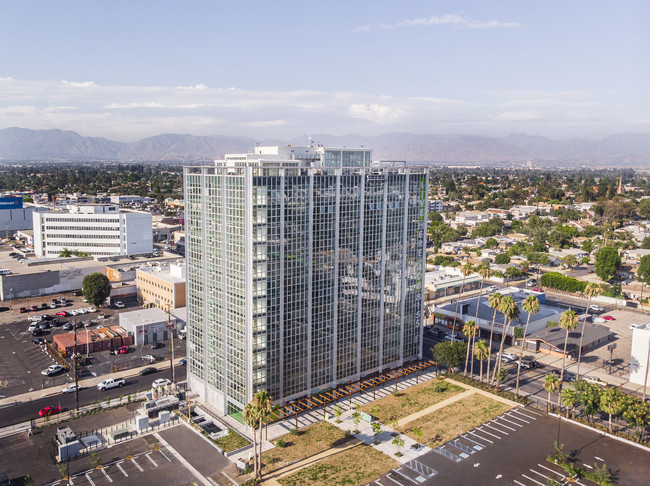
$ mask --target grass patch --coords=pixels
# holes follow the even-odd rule
[[[488,421],[500,415],[511,408],[511,406],[479,394],[474,394],[413,421],[398,430],[416,441],[419,439],[413,434],[413,428],[421,428],[423,433],[422,442],[430,446],[435,447]]]
[[[293,474],[279,479],[279,483],[284,486],[301,486],[307,484],[311,486],[354,485],[365,484],[398,466],[398,462],[369,446],[363,444],[326,458]]]
[[[300,429],[299,433],[289,433],[273,441],[277,447],[263,453],[262,459],[265,475],[271,472],[331,448],[349,445],[355,438],[339,428],[326,422],[318,422],[307,427]]]
[[[460,393],[465,389],[441,379],[433,379],[412,387],[402,390],[397,394],[392,394],[373,402],[363,405],[360,410],[369,414],[371,408],[377,407],[378,411],[378,420],[386,425],[393,420],[403,418]]]
[[[251,443],[245,438],[233,430],[229,428],[228,435],[214,440],[217,446],[225,452],[231,452],[235,450],[239,449]]]

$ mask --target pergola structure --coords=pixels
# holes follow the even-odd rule
[[[364,378],[357,382],[345,384],[329,390],[304,398],[298,399],[273,409],[267,424],[295,417],[297,427],[298,415],[322,407],[324,417],[325,416],[328,404],[348,397],[351,404],[352,394],[372,389],[374,401],[376,387],[390,382],[394,380],[397,389],[398,380],[413,374],[419,379],[419,373],[433,366],[438,366],[435,361],[426,359],[410,363],[395,369]]]

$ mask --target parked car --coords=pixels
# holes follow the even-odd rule
[[[28,311],[26,307],[22,307],[19,309],[19,313],[26,313]]]
[[[126,354],[130,351],[129,350],[128,346],[123,346],[119,348],[118,347],[120,355],[121,354]]]
[[[76,389],[80,390],[83,389],[81,385],[70,384],[62,389],[61,392],[65,394],[74,393]]]
[[[42,409],[38,411],[39,417],[49,416],[59,414],[62,410],[63,409],[59,406],[49,406]]]
[[[64,317],[68,315],[68,312],[66,311],[60,311],[56,313],[57,316]]]
[[[145,367],[139,371],[139,374],[142,376],[150,374],[157,372],[157,369],[154,367]]]
[[[576,380],[576,376],[572,373],[565,370],[564,373],[563,380],[566,382],[573,382]],[[562,373],[561,370],[557,369],[553,369],[550,373],[560,377]]]
[[[152,388],[154,388],[166,386],[171,384],[171,382],[169,379],[165,378],[161,378],[154,380],[154,382],[152,384]]]
[[[46,342],[44,338],[34,338],[32,341],[33,344],[42,345],[44,345]]]
[[[65,330],[72,330],[73,328],[73,327],[72,323],[68,322],[67,322],[63,324],[62,328]]]
[[[32,311],[36,311],[40,310],[40,307],[36,305],[33,305],[31,308]]]
[[[107,315],[104,313],[100,313],[98,316],[99,319],[103,319],[107,318]]]
[[[163,344],[160,342],[155,342],[151,344],[151,349],[158,349],[163,347]]]
[[[185,358],[181,358],[183,359],[180,359],[178,364],[181,366],[186,366],[187,362],[187,359]]]
[[[544,291],[540,288],[533,288],[532,291],[537,292],[542,292]]]
[[[123,308],[126,306],[120,301],[116,301],[118,302],[115,302],[114,306],[117,308]]]
[[[39,324],[39,328],[43,330],[49,329],[50,327],[50,326],[49,322],[43,321]]]
[[[595,305],[590,305],[589,307],[589,311],[596,313],[600,313],[604,312],[605,309],[602,307]]]
[[[609,315],[600,316],[603,317],[601,318],[607,321],[615,320],[615,318],[613,316]]]
[[[527,370],[541,368],[542,366],[540,363],[532,359],[524,357],[521,362],[521,365],[522,369]]]
[[[503,353],[501,357],[501,360],[505,363],[516,361],[517,357],[515,354],[511,353]]]
[[[155,356],[151,355],[152,354],[148,354],[141,357],[143,358],[141,359],[150,361],[152,362],[157,360],[156,359]]]
[[[55,365],[51,365],[46,369],[41,372],[42,375],[49,376],[53,376],[62,372],[66,370],[65,369],[62,365],[57,364]]]
[[[36,328],[32,330],[32,336],[41,336],[45,334],[45,332],[44,330],[39,328]]]

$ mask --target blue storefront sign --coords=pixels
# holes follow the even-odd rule
[[[0,209],[23,209],[23,199],[20,197],[0,197]]]

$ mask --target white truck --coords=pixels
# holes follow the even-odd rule
[[[97,384],[98,391],[105,391],[105,390],[117,387],[122,387],[126,382],[124,378],[108,378],[103,381]]]

